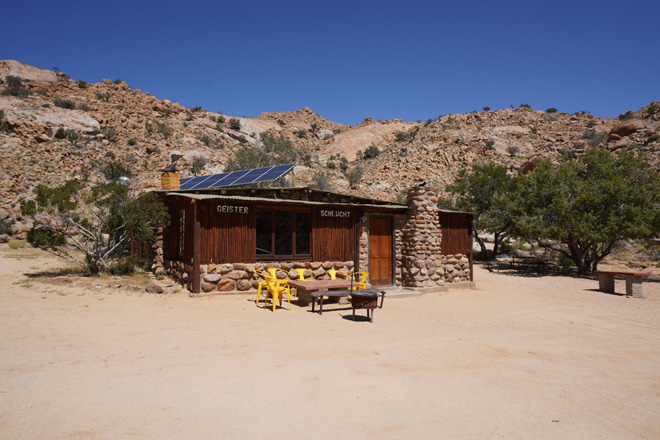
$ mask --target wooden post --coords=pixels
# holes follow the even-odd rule
[[[201,273],[200,269],[201,249],[201,231],[199,215],[198,213],[199,205],[196,200],[193,200],[193,270],[192,289],[192,293],[201,293],[201,279],[200,281]]]

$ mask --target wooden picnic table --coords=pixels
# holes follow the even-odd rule
[[[626,295],[636,297],[643,297],[642,290],[642,283],[644,277],[653,275],[651,273],[620,271],[604,271],[598,270],[593,272],[599,276],[599,290],[608,293],[615,293],[615,287],[614,277],[617,275],[625,277],[626,283]]]
[[[312,301],[312,292],[336,290],[343,290],[350,289],[351,285],[356,286],[360,284],[344,279],[337,279],[335,280],[287,280],[290,287],[295,287],[299,305],[306,306]]]

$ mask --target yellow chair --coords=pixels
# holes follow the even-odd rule
[[[260,280],[258,286],[258,294],[257,299],[255,303],[258,304],[260,297],[262,289],[268,289],[268,283],[265,278],[269,275],[266,272],[258,270],[254,270],[253,272],[254,276],[255,279]]]
[[[358,283],[358,286],[353,286],[353,290],[364,289],[366,289],[366,281],[370,273],[366,272],[355,272],[350,274],[350,275],[354,281]],[[355,279],[356,274],[357,275],[357,279]]]
[[[279,301],[280,306],[282,306],[282,298],[286,292],[288,298],[289,304],[289,310],[291,310],[291,299],[290,288],[286,280],[280,280],[274,277],[264,274],[263,276],[267,283],[267,289],[265,301],[264,306],[265,308],[268,298],[268,294],[272,295],[273,312],[275,311],[277,302]]]
[[[327,271],[328,275],[329,275],[331,280],[333,280],[337,279],[337,275],[338,276],[343,279],[347,278],[347,274],[345,271],[339,270],[334,270],[332,269]]]
[[[313,271],[307,269],[301,268],[295,268],[297,269],[293,269],[299,274],[299,276],[298,280],[303,281],[307,280],[314,279],[316,276]],[[307,271],[308,271],[312,273],[312,277],[306,279],[304,276],[304,272]]]

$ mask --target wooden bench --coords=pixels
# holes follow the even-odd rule
[[[653,275],[650,273],[619,271],[602,271],[598,270],[593,272],[599,276],[599,290],[608,293],[615,293],[615,287],[614,276],[624,276],[626,281],[626,295],[634,297],[643,297],[642,290],[642,283],[644,277]]]

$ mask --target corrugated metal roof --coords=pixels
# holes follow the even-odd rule
[[[166,196],[178,196],[185,197],[197,200],[203,200],[214,199],[240,201],[272,203],[281,204],[294,204],[318,206],[328,205],[341,206],[378,208],[390,210],[405,210],[408,206],[393,204],[393,205],[360,203],[311,201],[284,199],[277,199],[260,197],[234,196],[211,194],[197,194],[185,192],[168,192]]]

